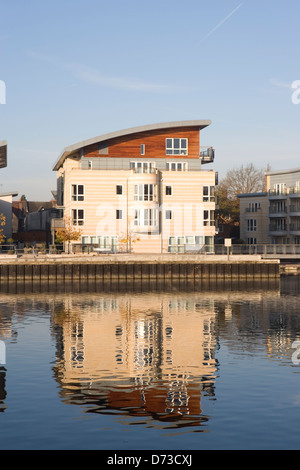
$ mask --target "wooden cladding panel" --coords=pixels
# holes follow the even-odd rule
[[[116,158],[169,158],[173,160],[176,158],[199,158],[200,149],[199,134],[199,130],[194,128],[184,128],[180,129],[172,129],[157,131],[145,132],[117,138],[107,141],[108,149],[108,154],[104,155],[99,155],[98,144],[94,144],[85,148],[84,156],[88,158],[98,157],[102,156]],[[166,138],[188,138],[188,156],[176,155],[166,155]],[[140,150],[141,144],[145,144],[145,155],[141,155]]]

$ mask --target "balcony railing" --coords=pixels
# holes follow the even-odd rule
[[[269,214],[273,215],[276,214],[286,214],[287,212],[287,208],[285,207],[270,206],[269,210]]]
[[[269,196],[272,197],[284,197],[284,199],[287,195],[287,191],[286,189],[282,189],[280,190],[269,190]]]
[[[200,147],[200,159],[202,164],[208,163],[212,163],[214,160],[215,151],[214,151],[213,147]]]

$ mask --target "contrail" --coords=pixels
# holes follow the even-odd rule
[[[245,3],[243,2],[242,2],[230,13],[221,21],[202,39],[202,41],[206,39],[211,35],[227,21],[232,15],[236,13],[236,11]]]

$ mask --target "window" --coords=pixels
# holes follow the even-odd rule
[[[165,214],[165,218],[168,220],[172,220],[172,211],[170,210],[166,210]]]
[[[213,186],[203,186],[203,202],[214,202],[215,200],[215,187]]]
[[[168,195],[170,195],[171,197],[172,193],[172,187],[170,186],[166,186],[165,190],[165,194]]]
[[[247,231],[256,231],[257,229],[257,220],[255,219],[248,219],[247,222]]]
[[[188,139],[184,138],[167,138],[166,141],[166,155],[187,155],[188,153]]]
[[[153,201],[155,198],[154,192],[155,188],[156,185],[150,184],[136,184],[134,188],[134,200],[137,201]]]
[[[116,210],[116,219],[120,220],[121,218],[122,220],[122,210]]]
[[[139,162],[131,161],[130,164],[130,169],[134,170],[137,173],[153,173],[155,168],[155,163],[153,162]]]
[[[286,184],[284,183],[277,183],[279,184],[274,184],[274,189],[276,194],[286,194]]]
[[[172,171],[186,171],[188,167],[186,162],[167,162],[167,170]]]
[[[140,153],[141,155],[145,155],[145,144],[141,144],[140,149]]]
[[[211,210],[210,211],[206,210],[204,211],[203,212],[203,225],[206,226],[214,226],[215,224],[215,211]]]
[[[157,209],[136,209],[135,212],[134,225],[139,226],[156,226],[157,224]]]
[[[73,209],[72,212],[72,224],[78,226],[84,225],[84,210],[80,209]]]
[[[117,185],[116,188],[116,194],[118,195],[122,195],[123,193],[123,186],[121,185]]]
[[[260,208],[260,203],[254,202],[256,203],[252,202],[253,203],[249,202],[248,208],[248,212],[257,212]]]
[[[74,201],[84,201],[84,185],[79,185],[75,184],[71,186],[71,200]]]

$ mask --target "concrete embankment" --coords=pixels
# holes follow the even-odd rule
[[[87,256],[61,255],[26,255],[18,257],[13,255],[0,256],[0,282],[14,281],[59,280],[66,281],[103,279],[107,280],[138,279],[232,279],[272,279],[280,277],[280,264],[278,260],[264,260],[259,256],[231,256],[228,260],[228,256],[174,254],[156,255],[110,254],[112,255],[91,255]]]

